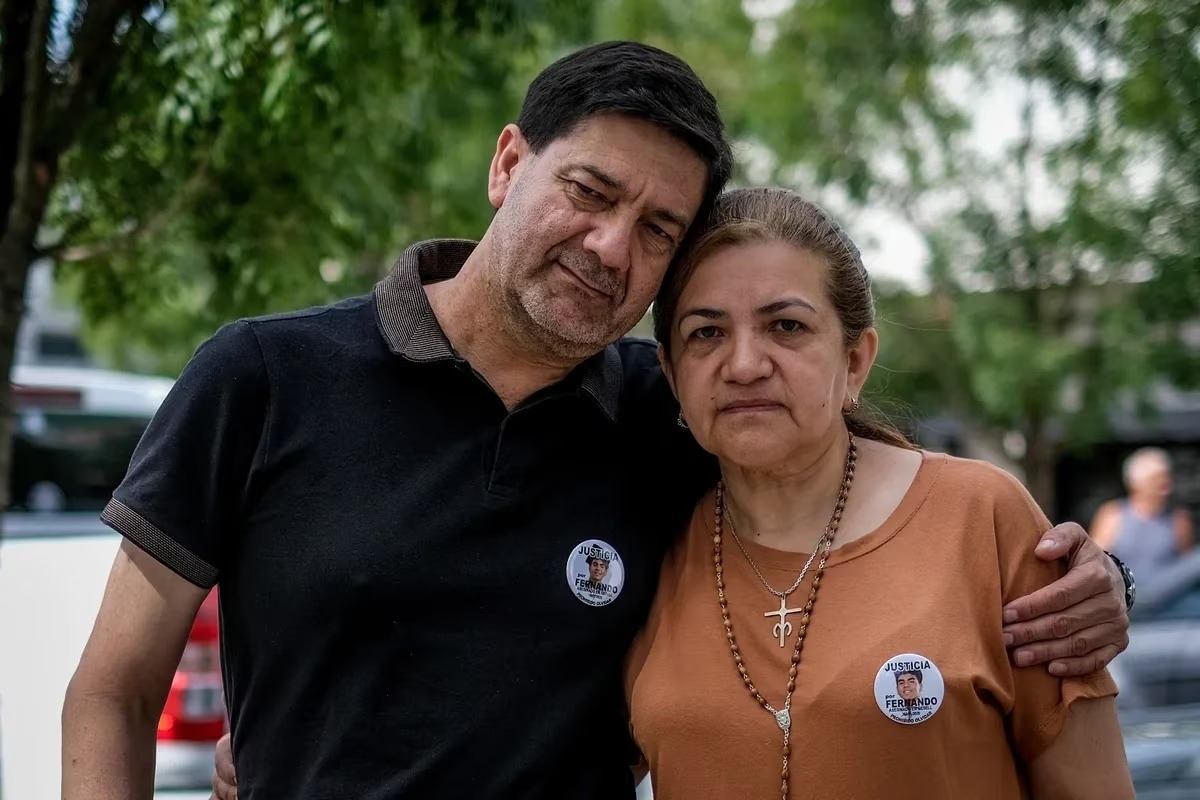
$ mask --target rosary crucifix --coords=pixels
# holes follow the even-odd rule
[[[792,624],[785,619],[787,615],[793,613],[800,613],[804,610],[802,608],[792,609],[786,607],[786,596],[780,596],[780,608],[776,611],[769,611],[764,613],[764,617],[779,616],[779,621],[774,626],[772,631],[774,635],[778,637],[780,648],[784,647],[786,637],[790,635],[792,628]]]

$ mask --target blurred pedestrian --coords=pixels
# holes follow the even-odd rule
[[[1148,446],[1129,455],[1123,464],[1123,477],[1127,492],[1125,499],[1109,501],[1099,508],[1091,523],[1091,534],[1096,543],[1125,562],[1143,585],[1153,581],[1155,575],[1194,547],[1194,526],[1188,510],[1174,503],[1172,498],[1173,482],[1171,459],[1165,450]]]

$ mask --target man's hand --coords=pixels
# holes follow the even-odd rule
[[[1044,534],[1034,552],[1042,560],[1068,559],[1068,573],[1057,581],[1031,594],[1014,600],[1005,607],[1003,620],[1006,646],[1015,646],[1012,656],[1018,667],[1049,662],[1049,671],[1058,677],[1081,676],[1103,668],[1128,646],[1128,620],[1124,599],[1124,584],[1120,572],[1103,550],[1075,523],[1062,523]]]
[[[213,794],[211,800],[237,800],[236,776],[234,767],[230,734],[225,734],[217,743],[215,758],[215,769],[212,780]]]

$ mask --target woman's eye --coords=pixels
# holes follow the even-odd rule
[[[698,328],[692,332],[690,338],[701,339],[709,339],[716,338],[720,333],[720,329],[715,326],[705,326]]]
[[[805,330],[804,324],[796,320],[785,319],[783,320],[777,320],[774,324],[775,329],[785,333],[795,333]]]

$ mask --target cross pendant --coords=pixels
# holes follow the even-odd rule
[[[771,617],[775,616],[779,617],[779,621],[775,624],[772,630],[773,635],[777,637],[779,642],[779,647],[784,647],[786,638],[792,631],[792,624],[785,619],[787,615],[793,613],[799,613],[804,609],[791,609],[786,607],[786,597],[780,597],[780,608],[775,611],[769,611],[764,613],[764,617]]]

